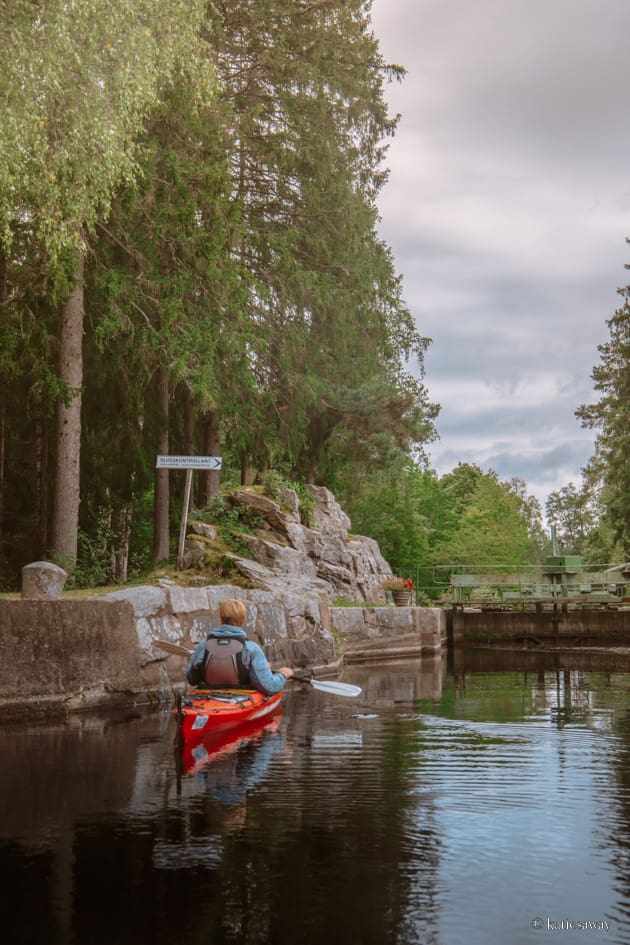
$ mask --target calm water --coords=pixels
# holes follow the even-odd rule
[[[248,738],[179,756],[172,750],[173,726],[169,711],[145,712],[107,719],[78,716],[65,725],[38,725],[24,732],[0,728],[0,870],[3,941],[15,945],[162,945],[245,943],[265,945],[426,945],[516,945],[549,941],[630,943],[630,674],[609,669],[557,668],[552,660],[519,665],[519,657],[485,655],[458,660],[455,674],[442,662],[349,669],[344,678],[365,688],[357,701],[294,688],[285,696],[283,712]]]

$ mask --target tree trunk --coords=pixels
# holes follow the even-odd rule
[[[248,455],[243,452],[241,459],[241,486],[248,486],[253,484],[256,478],[257,470],[254,466],[251,465]]]
[[[115,536],[115,546],[113,552],[113,576],[115,581],[123,583],[127,581],[128,571],[129,548],[131,531],[132,517],[133,513],[130,507],[119,508],[113,511],[113,529]]]
[[[76,563],[78,538],[78,526],[80,495],[81,395],[83,376],[82,351],[84,308],[84,256],[82,251],[77,251],[74,284],[62,312],[60,334],[59,376],[67,391],[58,400],[56,415],[56,458],[51,536],[51,557],[57,564],[71,571]]]
[[[48,521],[49,502],[48,463],[48,425],[40,392],[37,392],[34,407],[35,418],[34,425],[36,474],[35,491],[35,504],[37,517],[36,534],[36,557],[43,557],[48,547],[49,538]]]
[[[169,556],[169,469],[155,469],[153,564],[167,560]],[[157,453],[161,455],[169,455],[169,376],[168,369],[164,367],[159,367],[156,374],[156,400],[158,408],[158,415],[159,431],[157,441]]]
[[[184,392],[184,455],[194,455],[194,404],[190,389],[186,384]]]
[[[2,385],[0,388],[0,539],[2,538],[4,506],[5,474],[5,437],[6,403],[5,397],[6,385],[2,377]],[[6,258],[5,254],[0,249],[0,307],[3,308],[6,303],[7,295]]]
[[[5,428],[6,408],[4,396],[0,394],[0,540],[2,539],[3,527],[4,503],[4,499],[5,477],[4,473],[5,467]]]
[[[219,419],[218,411],[212,410],[205,414],[201,422],[201,440],[203,455],[212,456],[220,456],[221,442]],[[214,497],[218,495],[220,488],[220,470],[204,470],[199,472],[199,507],[204,508],[208,506]]]

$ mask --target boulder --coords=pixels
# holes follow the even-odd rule
[[[190,538],[186,538],[184,546],[183,564],[184,569],[188,569],[203,561],[207,548],[204,542]]]
[[[56,600],[61,598],[63,589],[68,576],[65,570],[51,562],[43,561],[37,561],[22,567],[22,588],[21,595],[22,599],[43,600]]]
[[[218,536],[218,532],[215,527],[206,523],[198,521],[192,521],[190,524],[192,531],[196,534],[210,540],[216,540]]]

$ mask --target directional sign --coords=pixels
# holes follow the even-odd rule
[[[221,469],[222,463],[222,458],[214,456],[194,456],[172,455],[157,455],[156,468],[191,469],[216,470]]]
[[[177,570],[183,570],[183,563],[184,551],[193,474],[193,470],[220,470],[222,465],[222,457],[211,456],[162,455],[156,456],[156,468],[163,469],[186,469],[186,481],[185,485],[177,562]]]

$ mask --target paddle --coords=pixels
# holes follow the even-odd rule
[[[297,681],[307,683],[317,690],[346,697],[355,697],[361,694],[362,690],[360,687],[350,684],[334,681],[314,679],[308,676],[295,673],[293,678]],[[190,657],[193,650],[178,644],[169,641],[153,640],[153,645],[169,653],[182,656]]]

